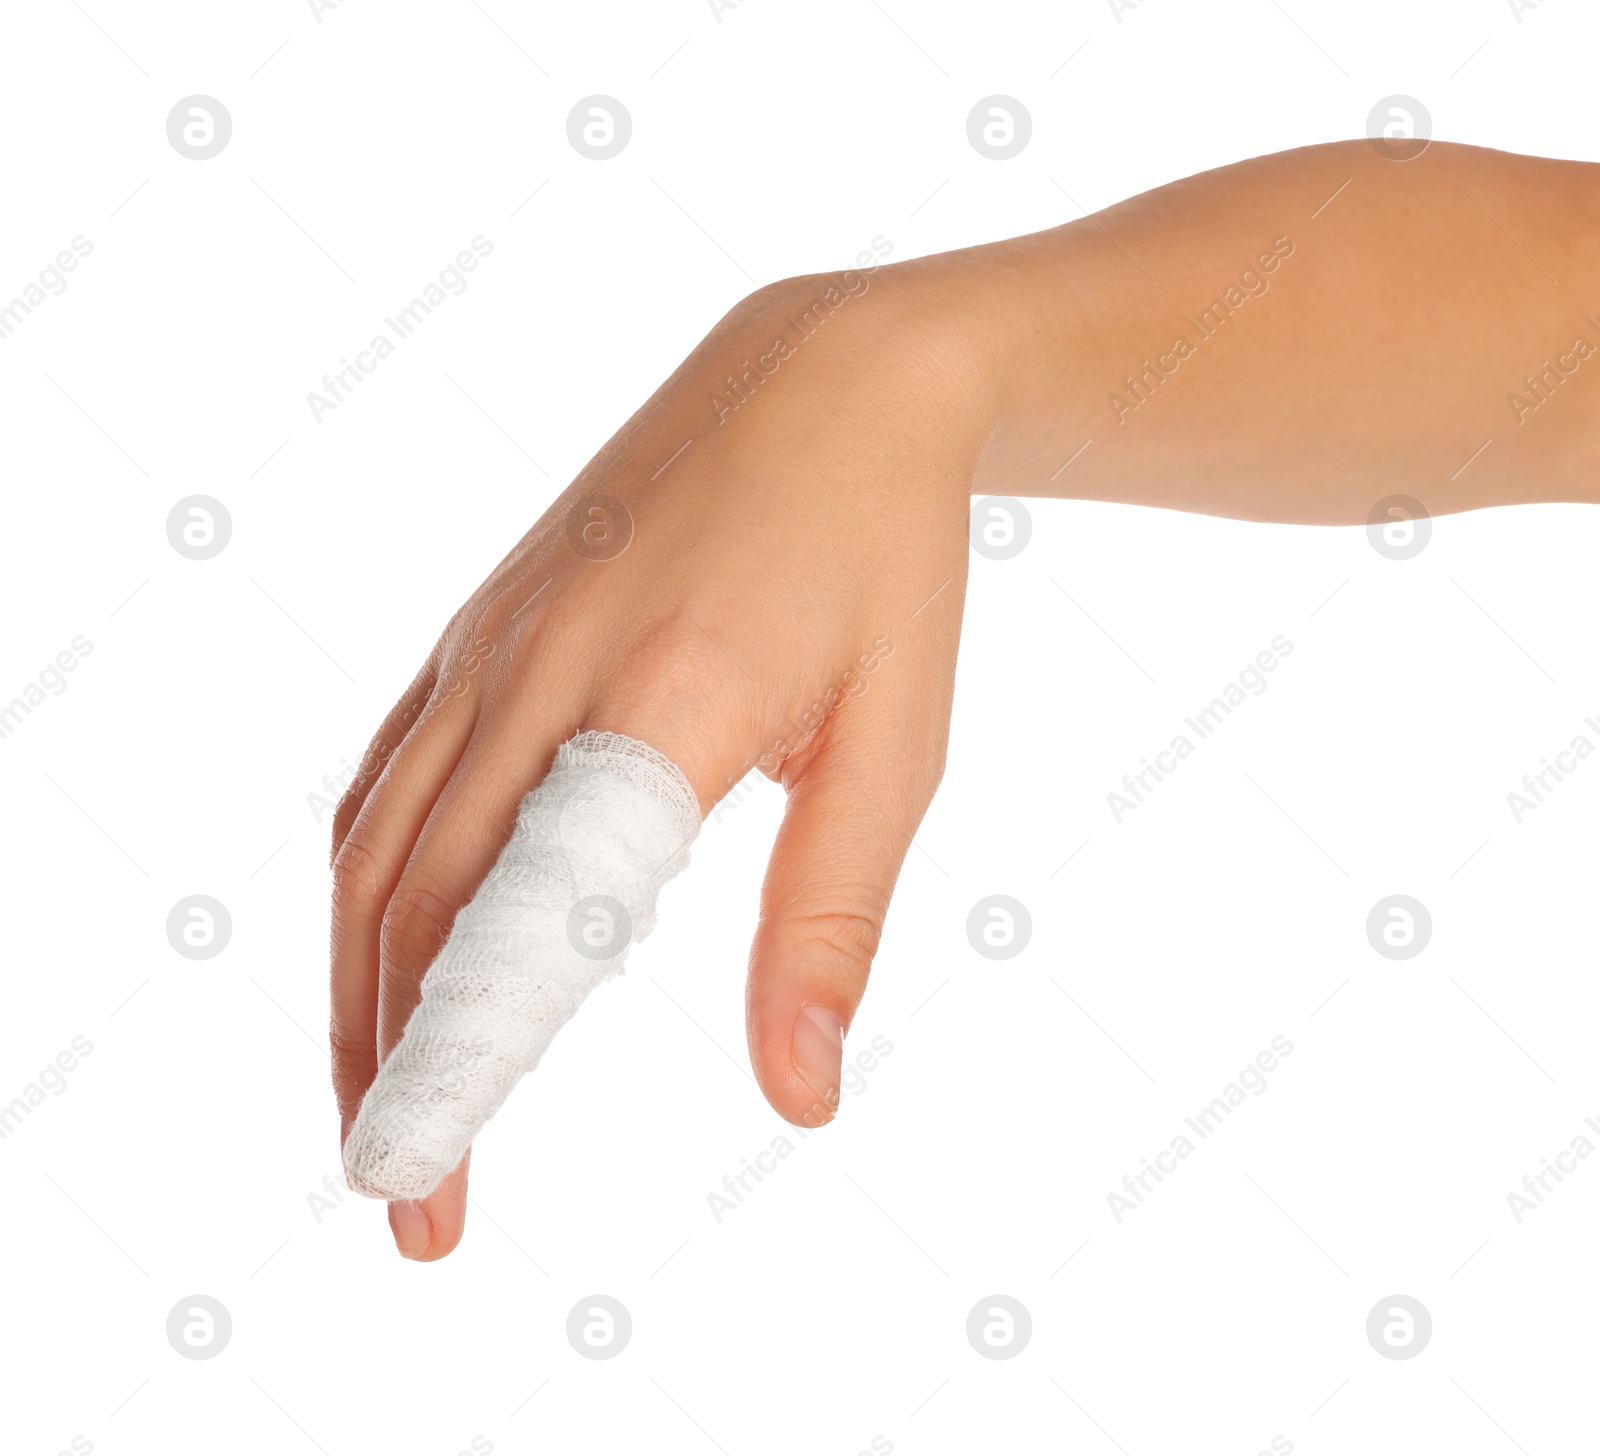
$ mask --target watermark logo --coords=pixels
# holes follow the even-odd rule
[[[230,913],[218,899],[205,895],[191,895],[177,902],[170,911],[166,923],[167,939],[179,955],[191,960],[208,960],[222,953],[231,938],[232,925]]]
[[[1409,1295],[1397,1294],[1379,1300],[1369,1313],[1366,1323],[1367,1339],[1377,1353],[1389,1360],[1408,1360],[1422,1353],[1431,1339],[1432,1329],[1431,1315],[1421,1302]]]
[[[981,498],[972,504],[969,521],[969,540],[972,550],[989,560],[1009,560],[1021,554],[1031,539],[1031,516],[1022,502],[1014,498],[994,496]]]
[[[568,513],[565,530],[568,543],[579,555],[596,562],[607,562],[615,559],[625,552],[633,539],[634,525],[631,514],[621,502],[603,494],[582,499]]]
[[[1375,951],[1389,960],[1408,960],[1422,953],[1431,939],[1432,927],[1431,914],[1421,902],[1408,895],[1390,895],[1376,903],[1369,912],[1366,923],[1367,938]]]
[[[1409,496],[1395,495],[1383,499],[1376,503],[1369,513],[1366,529],[1369,541],[1375,551],[1389,560],[1408,560],[1420,554],[1427,546],[1431,537],[1431,517],[1421,502]]]
[[[169,113],[166,122],[166,131],[170,144],[179,155],[191,160],[208,160],[218,155],[230,143],[232,128],[231,116],[223,103],[209,96],[195,95],[178,101]]]
[[[1023,151],[1031,140],[1032,125],[1030,113],[1020,100],[1006,95],[992,95],[977,102],[969,113],[966,124],[967,137],[974,150],[985,159],[998,161],[1012,159]]]
[[[166,1331],[168,1341],[179,1355],[191,1360],[208,1360],[222,1353],[231,1339],[232,1321],[227,1308],[218,1300],[208,1295],[196,1294],[181,1299],[174,1305],[167,1318]]]
[[[967,1316],[966,1331],[969,1342],[978,1354],[989,1360],[1009,1360],[1022,1353],[1031,1339],[1032,1323],[1029,1311],[1019,1300],[1007,1295],[995,1294],[978,1301]]]
[[[1429,146],[1432,130],[1431,117],[1425,105],[1414,97],[1398,94],[1383,98],[1374,104],[1367,119],[1366,133],[1372,146],[1382,156],[1390,160],[1407,161],[1419,156]]]
[[[196,495],[181,499],[170,510],[166,520],[166,534],[174,550],[188,559],[197,561],[213,559],[226,548],[231,538],[232,525],[230,513],[220,501],[208,496]]]
[[[632,129],[631,116],[621,101],[609,96],[597,94],[582,99],[573,106],[567,117],[566,130],[569,141],[579,155],[591,160],[608,160],[620,154],[629,143]]]
[[[591,960],[611,960],[621,954],[632,941],[631,918],[626,908],[615,898],[604,895],[593,895],[584,898],[573,906],[567,917],[567,935],[569,942],[579,955]]]
[[[621,1354],[631,1339],[632,1323],[630,1313],[620,1301],[610,1296],[597,1294],[579,1300],[568,1314],[566,1325],[567,1338],[578,1354],[589,1360],[607,1360]]]
[[[1032,925],[1030,913],[1020,901],[1010,896],[998,894],[985,897],[973,906],[967,918],[966,931],[969,942],[978,954],[990,960],[1008,960],[1022,954],[1031,939]]]

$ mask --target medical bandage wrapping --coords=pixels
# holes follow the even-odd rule
[[[593,988],[624,969],[628,945],[653,929],[657,892],[686,865],[701,822],[697,798],[682,772],[659,752],[622,734],[582,732],[560,747],[547,777],[522,802],[511,838],[471,901],[461,912],[422,984],[420,1003],[365,1096],[343,1150],[349,1188],[375,1199],[418,1199],[431,1193],[458,1162],[521,1077],[534,1069],[557,1031],[572,1017]]]

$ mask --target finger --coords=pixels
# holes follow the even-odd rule
[[[334,1085],[343,1134],[347,1134],[363,1095],[378,1067],[377,1037],[381,928],[383,914],[426,818],[459,759],[475,722],[475,709],[453,702],[425,710],[416,728],[401,743],[370,790],[334,858],[331,932],[330,1031]]]
[[[511,836],[521,799],[543,777],[563,733],[552,733],[547,744],[535,738],[517,714],[480,722],[424,825],[385,911],[380,932],[377,1044],[380,1065],[399,1042],[420,1000],[425,975],[448,937],[456,916],[485,878]],[[457,1246],[466,1220],[468,1152],[456,1169],[424,1197],[391,1202],[389,1216],[397,1247],[404,1257],[426,1261],[442,1258]]]
[[[435,657],[430,657],[411,684],[397,701],[370,741],[357,766],[356,774],[343,793],[334,813],[329,860],[336,855],[368,795],[388,762],[420,719],[437,683]]]
[[[753,1068],[770,1105],[790,1122],[811,1127],[830,1121],[839,1104],[844,1038],[864,992],[900,867],[943,768],[943,734],[919,752],[917,743],[929,736],[884,696],[849,702],[826,724],[818,744],[806,753],[788,787],[789,799],[767,872],[747,984],[747,1029]]]
[[[384,913],[380,933],[377,1045],[380,1062],[399,1041],[420,999],[423,978],[447,939],[455,917],[484,880],[510,838],[524,797],[544,778],[559,744],[572,732],[559,705],[543,714],[553,725],[548,731],[537,730],[519,715],[498,714],[480,720],[420,830]]]
[[[543,682],[549,674],[536,671],[507,678],[508,667],[487,676],[493,685],[486,698],[496,709],[480,717],[450,776],[429,811],[385,907],[379,927],[376,1051],[378,1067],[396,1046],[419,1001],[423,977],[448,936],[456,914],[484,879],[511,833],[520,799],[543,776],[563,732],[550,728],[543,743],[530,725],[534,705],[515,702],[516,683]],[[466,1218],[467,1162],[466,1158],[426,1196],[392,1202],[389,1217],[398,1250],[408,1258],[431,1261],[446,1256],[459,1242]],[[557,724],[578,714],[575,706],[567,711],[546,689],[537,696],[537,717]]]
[[[643,743],[608,733],[582,733],[560,746],[549,774],[520,804],[512,834],[483,882],[454,919],[447,941],[423,978],[420,1001],[365,1097],[344,1148],[345,1176],[351,1188],[372,1198],[427,1201],[462,1158],[477,1133],[596,985],[623,969],[629,944],[653,927],[657,889],[684,865],[701,820],[697,796],[677,766]]]
[[[398,1200],[388,1204],[388,1217],[397,1248],[404,1257],[421,1262],[433,1262],[448,1255],[458,1245],[464,1229],[467,1195],[468,1170],[471,1149],[431,1195],[421,1200]]]

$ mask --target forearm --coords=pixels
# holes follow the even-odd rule
[[[1055,230],[886,270],[886,285],[923,289],[930,305],[958,315],[999,390],[994,426],[975,468],[974,491],[1126,501],[1249,518],[1316,523],[1360,523],[1384,496],[1413,495],[1435,514],[1492,504],[1600,498],[1600,167],[1435,143],[1412,161],[1396,161],[1357,141],[1260,158],[1165,186]]]

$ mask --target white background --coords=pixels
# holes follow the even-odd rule
[[[748,1076],[740,992],[758,882],[782,798],[769,784],[709,826],[626,979],[598,994],[477,1145],[467,1240],[438,1266],[400,1261],[377,1203],[309,1203],[339,1164],[324,1042],[328,825],[307,799],[357,756],[454,607],[722,311],[759,281],[846,265],[879,233],[902,259],[1047,225],[1198,169],[1361,131],[1373,102],[1398,91],[1424,99],[1442,138],[1597,160],[1592,7],[1358,0],[1026,4],[747,0],[716,18],[704,0],[551,7],[509,0],[225,6],[57,0],[6,14],[4,298],[82,233],[94,252],[0,347],[6,499],[0,701],[9,701],[80,633],[94,650],[0,746],[12,1012],[0,1019],[0,1104],[80,1035],[94,1051],[1,1145],[4,1450],[196,1453],[547,1451],[785,1453],[1036,1451],[1255,1454],[1280,1435],[1299,1452],[1574,1452],[1592,1441],[1600,1158],[1516,1224],[1505,1196],[1600,1114],[1591,898],[1600,762],[1591,761],[1518,825],[1504,796],[1600,710],[1591,621],[1600,517],[1574,506],[1442,518],[1420,557],[1391,563],[1357,530],[1290,529],[1091,504],[1033,503],[1033,543],[1011,562],[974,559],[948,775],[909,860],[851,1049],[883,1036],[894,1048],[840,1113],[719,1222],[706,1197],[784,1131]],[[1279,633],[1295,646],[1262,693],[1119,825],[1104,796]],[[479,233],[494,253],[352,399],[316,423],[304,397]],[[1106,1198],[1278,1034],[1295,1046],[1267,1085],[1121,1224]],[[613,1361],[581,1360],[563,1333],[573,1303],[599,1291],[632,1311],[633,1342]],[[1034,938],[1015,960],[985,961],[966,942],[968,908],[997,891],[1030,907]],[[1397,891],[1429,906],[1434,938],[1414,961],[1383,960],[1363,932],[1370,906]],[[598,91],[629,107],[632,144],[605,164],[578,157],[564,131],[573,102]],[[169,908],[198,892],[229,907],[233,939],[213,961],[180,959],[164,934]],[[1433,1340],[1415,1360],[1382,1360],[1365,1339],[1368,1309],[1399,1292],[1432,1312]],[[164,534],[171,505],[197,492],[226,503],[234,537],[213,561],[184,560]],[[964,1336],[968,1310],[998,1292],[1029,1308],[1034,1335],[1014,1360],[981,1360]],[[178,157],[164,132],[174,102],[200,92],[226,104],[235,133],[213,161]],[[168,1310],[198,1292],[228,1307],[233,1339],[214,1360],[181,1360],[164,1336]],[[968,146],[966,113],[992,92],[1024,100],[1034,140],[1003,165]]]

